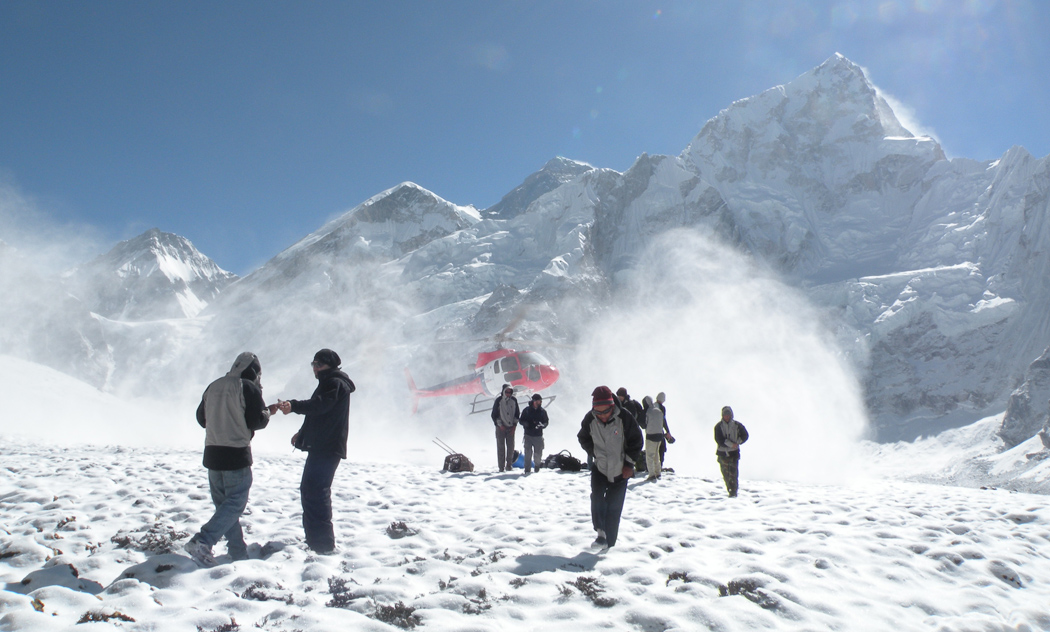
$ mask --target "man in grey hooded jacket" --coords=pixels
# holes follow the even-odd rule
[[[213,566],[212,546],[222,537],[226,537],[228,554],[235,560],[247,559],[247,550],[239,520],[246,506],[252,481],[252,457],[250,443],[256,430],[266,427],[270,415],[276,412],[277,404],[268,407],[264,404],[260,379],[261,365],[256,355],[248,351],[239,355],[228,373],[210,384],[205,391],[196,413],[197,421],[206,431],[203,465],[208,469],[210,490],[215,509],[214,514],[189,541],[185,548],[194,560],[203,566]]]
[[[738,493],[740,446],[748,440],[749,436],[748,432],[744,425],[735,419],[731,406],[724,406],[721,411],[722,419],[714,426],[714,437],[717,445],[716,454],[729,497],[736,497]]]
[[[520,417],[520,409],[512,387],[508,384],[504,384],[501,394],[495,399],[491,415],[495,428],[495,435],[497,442],[497,457],[499,472],[511,471],[514,460],[515,431]]]

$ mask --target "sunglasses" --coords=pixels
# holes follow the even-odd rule
[[[610,416],[613,411],[613,406],[609,406],[606,408],[593,408],[592,411],[596,416],[601,417],[606,417]]]
[[[310,364],[312,367],[317,368],[324,366],[326,366],[325,363],[317,361],[312,361]]]

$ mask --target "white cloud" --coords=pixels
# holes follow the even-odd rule
[[[10,177],[0,178],[0,239],[17,250],[24,257],[34,263],[40,271],[53,273],[63,271],[88,260],[103,251],[105,241],[95,227],[78,223],[62,222],[55,218],[32,197],[25,194]]]

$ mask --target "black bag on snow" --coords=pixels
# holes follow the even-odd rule
[[[474,472],[474,465],[464,454],[457,453],[447,455],[444,461],[444,470],[450,472]]]
[[[580,460],[572,456],[568,450],[564,450],[556,454],[549,455],[544,461],[544,467],[551,469],[558,469],[563,471],[580,472],[583,466]]]

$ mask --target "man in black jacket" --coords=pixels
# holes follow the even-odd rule
[[[593,545],[604,551],[615,545],[628,482],[634,476],[634,464],[643,446],[643,436],[637,422],[629,411],[619,406],[610,389],[601,385],[592,392],[592,409],[584,416],[578,436],[580,445],[594,461],[591,470],[591,505],[592,525],[598,535]]]
[[[616,394],[617,399],[621,407],[626,409],[635,418],[644,434],[645,422],[645,417],[643,407],[641,403],[631,398],[626,388],[621,386],[617,389]],[[647,467],[644,450],[643,448],[638,461],[634,464],[637,471],[645,471]]]
[[[227,552],[234,561],[248,559],[247,550],[239,520],[245,510],[252,481],[252,456],[250,444],[255,432],[267,426],[270,415],[276,412],[277,405],[265,406],[260,385],[261,365],[256,354],[244,352],[238,356],[227,374],[211,383],[206,389],[196,412],[197,421],[206,431],[203,465],[208,469],[210,492],[216,511],[184,547],[197,564],[208,567],[215,565],[211,547],[223,537],[227,539]]]
[[[332,517],[331,490],[335,472],[340,462],[347,454],[348,422],[350,394],[356,390],[354,383],[339,367],[341,361],[337,353],[329,349],[322,349],[316,353],[311,363],[318,385],[309,400],[290,400],[279,403],[280,409],[285,414],[292,412],[305,415],[304,423],[291,439],[293,447],[308,452],[300,487],[306,542],[310,549],[320,554],[329,554],[335,551],[335,538]]]
[[[534,462],[537,472],[543,461],[543,454],[544,446],[543,431],[549,424],[548,411],[542,407],[542,396],[537,393],[532,396],[529,406],[520,414],[520,423],[523,428],[524,475],[530,474],[530,467]]]

